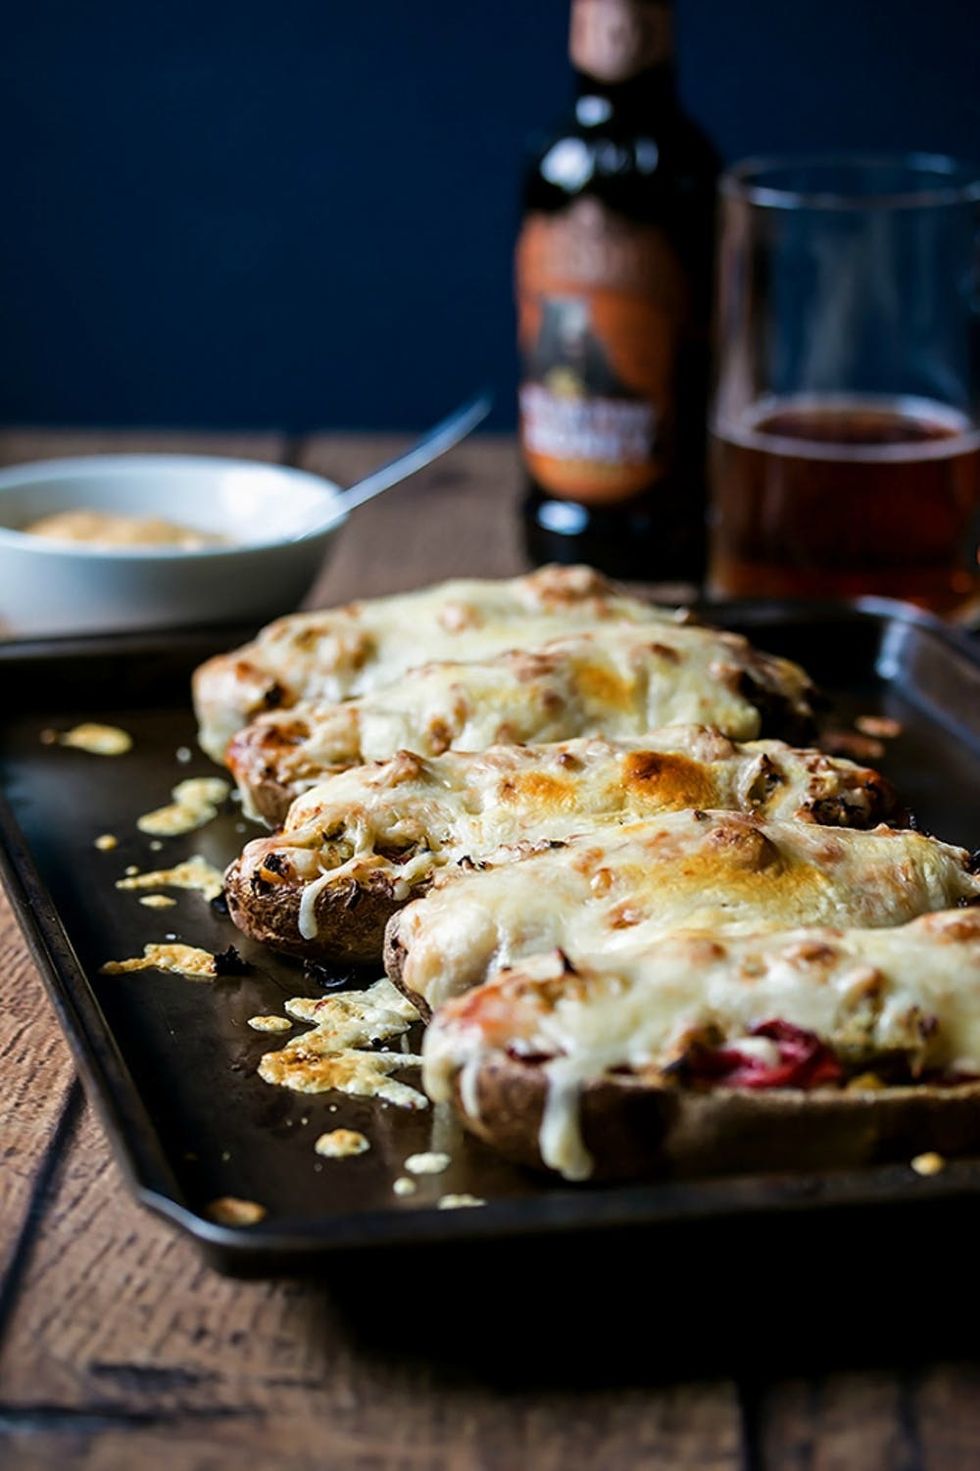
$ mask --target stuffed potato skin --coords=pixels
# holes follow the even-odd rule
[[[458,874],[400,910],[387,925],[385,963],[389,975],[426,1012],[486,981],[493,971],[558,947],[573,959],[624,954],[654,942],[668,930],[689,929],[712,935],[724,930],[828,924],[880,930],[904,924],[922,914],[980,900],[980,885],[966,851],[914,832],[881,827],[868,832],[762,819],[752,814],[698,810],[677,812],[575,837],[559,847],[486,872]]]
[[[296,799],[280,834],[252,841],[228,871],[225,890],[236,925],[257,940],[308,959],[369,962],[381,958],[385,924],[395,911],[453,868],[512,861],[533,849],[587,830],[694,806],[729,808],[771,817],[866,828],[895,813],[894,793],[877,771],[771,740],[738,745],[704,727],[673,726],[630,740],[584,739],[550,745],[492,747],[481,753],[450,753],[427,759],[402,751],[391,761],[338,774]],[[318,886],[304,925],[300,921],[305,892]]]
[[[509,649],[529,647],[574,629],[617,623],[651,626],[684,618],[684,613],[654,606],[619,589],[590,567],[552,565],[510,580],[460,579],[407,593],[357,602],[331,609],[289,615],[268,625],[251,644],[209,660],[194,673],[193,693],[201,746],[216,762],[223,763],[230,740],[252,720],[264,712],[287,709],[304,701],[338,702],[367,693],[399,677],[407,669],[427,661],[485,658]]]
[[[812,734],[811,684],[804,672],[791,662],[758,652],[745,638],[711,629],[663,624],[654,630],[617,626],[572,634],[534,648],[508,652],[483,661],[423,664],[374,693],[337,704],[303,704],[257,718],[230,743],[226,758],[242,793],[245,810],[274,824],[282,820],[292,800],[333,772],[392,757],[401,749],[432,758],[450,750],[476,752],[498,744],[550,743],[585,736],[632,738],[667,724],[709,724],[730,739],[745,741],[767,736],[803,741]]]
[[[423,1046],[425,1088],[436,1102],[452,1097],[465,1126],[512,1159],[576,1179],[630,1175],[650,1170],[821,1167],[930,1150],[958,1154],[980,1139],[980,912],[974,909],[933,913],[893,930],[811,928],[743,935],[672,933],[629,956],[608,955],[578,967],[561,954],[542,954],[442,1007],[430,1027]]]

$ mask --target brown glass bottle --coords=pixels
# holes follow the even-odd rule
[[[571,54],[579,82],[573,114],[538,152],[525,183],[523,222],[515,257],[521,359],[520,438],[528,485],[524,517],[527,550],[533,561],[586,561],[618,576],[644,580],[701,582],[704,560],[704,447],[715,187],[719,162],[711,143],[677,103],[671,39],[671,8],[664,0],[572,0]]]

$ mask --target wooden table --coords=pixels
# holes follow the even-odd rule
[[[775,1369],[743,1373],[747,1326],[725,1322],[726,1282],[718,1282],[719,1313],[704,1334],[731,1347],[705,1378],[696,1363],[672,1373],[670,1324],[639,1317],[630,1297],[606,1305],[602,1340],[583,1319],[580,1345],[572,1312],[557,1343],[536,1316],[534,1282],[502,1283],[501,1313],[513,1321],[514,1361],[496,1363],[467,1353],[467,1335],[475,1331],[466,1275],[448,1287],[456,1306],[443,1354],[412,1352],[413,1324],[426,1321],[427,1288],[422,1279],[396,1272],[379,1311],[372,1297],[373,1333],[359,1331],[349,1283],[228,1281],[202,1266],[189,1243],[132,1203],[78,1082],[10,909],[0,902],[0,1468],[195,1469],[244,1465],[293,1471],[567,1471],[672,1468],[694,1471],[950,1471],[980,1466],[980,1370],[969,1362],[943,1362],[943,1338],[928,1342],[899,1370],[872,1364],[845,1372],[866,1329],[843,1305],[840,1353],[800,1374],[792,1359],[806,1264],[780,1264],[759,1288],[759,1327],[776,1346]],[[317,589],[322,602],[389,591],[454,574],[508,575],[521,567],[514,512],[518,476],[509,440],[473,439],[404,489],[356,513]],[[334,435],[295,442],[278,435],[244,436],[9,432],[0,436],[0,463],[69,453],[151,448],[237,454],[310,466],[347,483],[398,447],[395,437]],[[901,1292],[920,1279],[971,1311],[975,1270],[944,1282],[942,1261],[918,1262],[910,1240]],[[583,1282],[601,1283],[605,1265],[594,1247],[569,1285],[573,1305]],[[674,1264],[651,1261],[650,1272],[668,1277]],[[780,1378],[780,1324],[788,1351]],[[480,1282],[478,1258],[464,1269]]]

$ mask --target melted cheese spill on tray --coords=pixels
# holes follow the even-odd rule
[[[338,1159],[354,1157],[367,1152],[371,1147],[368,1139],[359,1131],[343,1128],[338,1128],[320,1135],[315,1142],[314,1149],[317,1154],[324,1157]]]
[[[257,1202],[228,1196],[216,1199],[206,1206],[205,1213],[210,1219],[218,1224],[230,1226],[244,1226],[256,1224],[267,1216],[266,1208]]]
[[[418,1017],[417,1009],[385,978],[366,990],[318,998],[296,997],[286,1002],[286,1012],[295,1019],[314,1023],[313,1030],[293,1039],[280,1051],[264,1054],[257,1069],[263,1080],[298,1092],[313,1093],[335,1090],[360,1097],[376,1097],[401,1107],[419,1109],[429,1106],[423,1093],[389,1076],[398,1069],[419,1065],[420,1059],[411,1053],[363,1050],[370,1044],[403,1035]]]
[[[449,1154],[439,1151],[430,1151],[410,1155],[404,1162],[405,1170],[414,1175],[438,1174],[443,1172],[450,1166],[451,1160]]]
[[[138,890],[168,887],[198,891],[208,902],[222,893],[223,879],[221,872],[200,855],[194,856],[168,869],[140,873],[136,870],[130,875],[116,882],[115,887],[122,890]]]
[[[414,1110],[428,1107],[428,1099],[417,1090],[392,1078],[390,1074],[405,1067],[421,1065],[421,1058],[412,1054],[346,1049],[321,1055],[304,1053],[297,1038],[296,1045],[291,1044],[279,1052],[266,1054],[260,1062],[258,1071],[263,1080],[297,1092],[316,1093],[336,1090],[356,1097],[375,1097],[398,1106]]]
[[[253,1030],[266,1033],[283,1033],[292,1030],[292,1025],[288,1018],[276,1015],[257,1015],[248,1018],[247,1025]]]
[[[177,902],[171,897],[166,895],[153,893],[140,897],[139,902],[142,905],[149,908],[158,909],[173,907]]]
[[[124,754],[131,750],[133,745],[132,736],[122,728],[90,722],[85,722],[68,731],[56,734],[57,742],[63,746],[102,756],[116,756]]]
[[[99,969],[102,974],[120,974],[146,970],[155,970],[180,974],[192,980],[211,980],[216,974],[214,955],[207,951],[181,943],[151,943],[146,945],[142,956],[107,962]]]
[[[220,777],[187,778],[172,789],[173,803],[138,817],[137,826],[141,831],[157,836],[177,836],[195,830],[210,821],[217,815],[218,805],[226,799],[230,791],[230,785]]]
[[[315,998],[297,997],[285,1002],[285,1010],[293,1019],[313,1023],[315,1030],[296,1039],[306,1051],[326,1052],[343,1048],[358,1047],[402,1035],[420,1017],[416,1007],[385,977],[365,990]]]

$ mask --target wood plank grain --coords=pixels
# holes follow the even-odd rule
[[[345,527],[310,601],[317,606],[408,589],[453,576],[511,576],[525,568],[516,513],[520,487],[515,441],[510,436],[473,436],[437,462],[353,513],[349,525]],[[406,436],[332,436],[310,438],[299,447],[296,463],[347,485],[403,449],[410,442]]]
[[[138,453],[151,452],[201,454],[277,462],[284,457],[287,442],[285,436],[277,432],[222,432],[155,429],[52,429],[32,427],[15,427],[0,430],[0,464],[11,465],[34,460],[104,453]]]
[[[917,1449],[905,1418],[902,1376],[892,1372],[867,1372],[789,1381],[774,1386],[762,1399],[759,1456],[760,1471],[877,1471],[919,1471]]]
[[[161,1420],[199,1438],[203,1419],[210,1416],[208,1431],[258,1455],[275,1453],[277,1466],[432,1467],[434,1471],[507,1471],[526,1465],[545,1471],[578,1471],[578,1467],[676,1465],[732,1471],[740,1465],[740,1425],[733,1387],[723,1384],[586,1389],[569,1396],[549,1387],[511,1387],[503,1403],[499,1386],[466,1373],[464,1345],[454,1346],[456,1366],[411,1354],[413,1302],[422,1310],[426,1293],[402,1273],[390,1277],[391,1326],[388,1353],[364,1345],[353,1324],[337,1308],[329,1283],[235,1282],[218,1276],[199,1264],[191,1245],[134,1207],[106,1153],[100,1132],[87,1114],[54,1191],[0,1354],[0,1432],[57,1416],[65,1434],[76,1437],[75,1419],[96,1414],[103,1421],[71,1451],[80,1466],[114,1464],[88,1445],[117,1420],[137,1429],[150,1466],[156,1464],[148,1427]],[[385,1268],[369,1261],[361,1269],[372,1274]]]
[[[9,1287],[8,1277],[32,1208],[38,1178],[64,1108],[74,1072],[68,1048],[57,1025],[5,894],[0,888],[0,1076],[4,1081],[0,1093],[0,1302]]]
[[[197,1416],[170,1423],[114,1423],[108,1416],[94,1423],[63,1421],[59,1430],[14,1423],[0,1446],[8,1471],[47,1471],[55,1461],[86,1471],[173,1471],[220,1471],[244,1458],[258,1466],[275,1466],[277,1471],[465,1471],[632,1471],[734,1471],[739,1465],[737,1442],[717,1422],[717,1395],[712,1385],[622,1396],[614,1408],[596,1404],[590,1395],[575,1402],[545,1398],[498,1400],[455,1395],[396,1405],[385,1385],[383,1399],[363,1402],[353,1430],[332,1404],[310,1396],[296,1413],[275,1409],[264,1419],[248,1416]]]
[[[916,1432],[920,1444],[923,1471],[965,1471],[980,1465],[980,1366],[973,1364],[940,1365],[926,1370],[919,1376],[914,1399]]]

